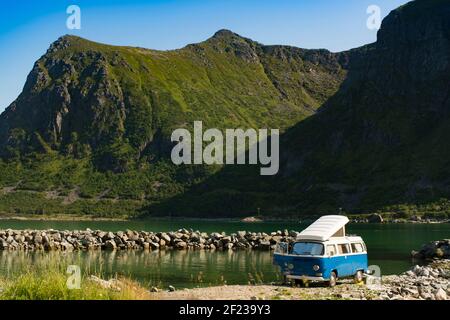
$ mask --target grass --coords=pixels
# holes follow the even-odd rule
[[[6,278],[0,278],[0,300],[141,300],[150,298],[148,291],[132,280],[124,278],[117,279],[115,288],[106,288],[96,282],[91,280],[88,274],[84,274],[81,278],[80,289],[69,289],[67,283],[69,275],[66,272],[68,266],[53,259],[47,259],[38,266],[34,266],[14,276]]]

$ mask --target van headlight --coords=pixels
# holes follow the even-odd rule
[[[294,265],[292,264],[288,264],[288,269],[293,270],[294,269]]]
[[[320,266],[318,265],[314,265],[313,268],[314,271],[318,271],[320,268]]]

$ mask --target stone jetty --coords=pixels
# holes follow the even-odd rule
[[[83,250],[154,250],[165,249],[188,250],[236,250],[240,249],[259,250],[274,250],[278,242],[294,242],[299,232],[283,230],[270,233],[241,231],[229,234],[216,232],[207,234],[203,232],[183,229],[173,232],[158,232],[136,231],[130,230],[114,232],[87,229],[82,231],[35,230],[0,230],[0,250],[44,250],[49,251],[58,250],[62,251]]]

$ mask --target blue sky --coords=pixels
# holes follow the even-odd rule
[[[112,44],[137,46],[165,50],[183,47],[187,44],[203,41],[220,29],[225,28],[265,44],[279,44],[292,45],[305,48],[324,48],[334,51],[342,51],[376,41],[376,31],[366,28],[367,15],[366,10],[369,5],[380,6],[382,17],[408,0],[38,0],[0,0],[0,112],[4,110],[21,92],[28,73],[37,59],[44,54],[49,45],[60,36],[66,34],[73,34],[96,41]],[[67,15],[66,10],[69,5],[78,5],[81,9],[81,30],[69,30],[66,26]]]

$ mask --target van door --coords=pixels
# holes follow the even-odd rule
[[[367,269],[367,255],[364,244],[359,242],[351,244],[351,248],[353,253],[352,257],[353,265],[353,271],[355,275],[356,271],[361,270],[366,271]]]
[[[337,260],[337,267],[338,277],[346,277],[354,275],[353,270],[353,265],[351,257],[348,255],[351,253],[350,246],[347,242],[343,244],[337,244],[338,253]]]

